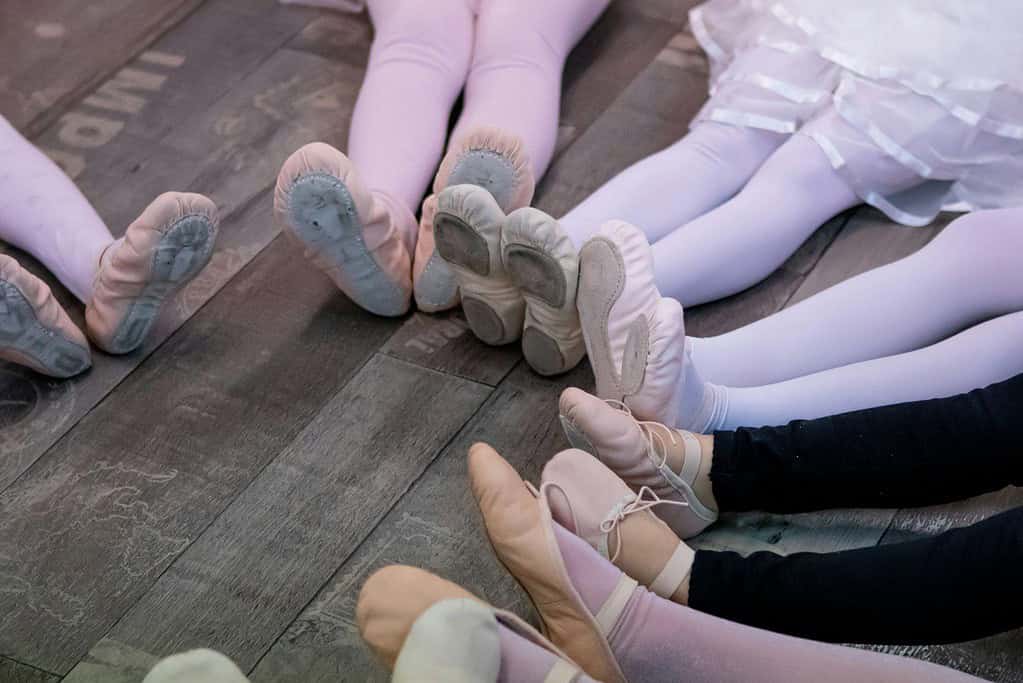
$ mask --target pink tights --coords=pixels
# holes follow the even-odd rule
[[[825,680],[835,683],[857,683],[863,681],[891,683],[926,682],[935,683],[956,683],[980,680],[953,670],[917,660],[816,642],[773,633],[723,620],[662,599],[639,586],[634,592],[625,610],[612,630],[609,640],[614,655],[629,681],[711,683],[758,681],[762,683],[814,683]],[[555,530],[570,578],[591,612],[595,614],[618,582],[621,572],[583,541],[559,526]]]
[[[368,0],[369,11],[376,33],[366,74],[352,118],[349,139],[349,155],[367,186],[405,204],[414,214],[442,157],[451,108],[464,87],[464,109],[452,135],[452,141],[478,126],[495,126],[521,137],[530,158],[534,177],[540,178],[552,158],[557,133],[562,71],[567,54],[604,10],[609,0],[374,0]]]

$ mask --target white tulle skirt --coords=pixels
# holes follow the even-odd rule
[[[711,97],[695,118],[812,137],[859,196],[898,222],[909,225],[927,225],[940,210],[966,210],[1023,205],[1023,0],[708,0],[691,11],[689,24],[711,62]]]

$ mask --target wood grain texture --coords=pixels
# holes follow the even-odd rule
[[[30,2],[5,2],[0,9],[0,63],[5,65],[3,76],[0,80],[0,112],[17,128],[27,135],[35,135],[63,112],[68,104],[96,85],[197,7],[204,0],[39,0]]]
[[[160,141],[158,149],[167,157],[150,159],[139,168],[146,171],[130,174],[97,203],[102,215],[120,230],[156,193],[169,187],[206,193],[216,201],[225,217],[212,263],[164,309],[160,319],[140,351],[118,358],[95,354],[93,370],[69,383],[74,399],[55,405],[37,401],[34,420],[71,426],[113,388],[280,232],[272,220],[270,189],[285,158],[303,143],[344,133],[361,75],[356,69],[303,53],[279,49],[210,109],[182,119],[174,131]],[[0,463],[0,485],[8,483],[50,446],[62,431],[26,429],[20,438],[17,451]],[[62,299],[61,288],[44,272],[36,273],[49,280]],[[81,307],[71,308],[80,322]],[[304,267],[315,270],[301,258]],[[121,216],[115,224],[110,216]]]
[[[57,683],[61,679],[57,676],[36,668],[25,665],[5,657],[0,656],[0,681],[7,683]]]
[[[280,241],[260,257],[82,421],[0,497],[0,572],[6,588],[0,594],[0,649],[25,662],[63,674],[130,608],[164,570],[307,424],[396,328],[394,322],[367,315],[337,293],[332,284],[306,265],[289,244]]]
[[[362,582],[375,570],[389,564],[400,563],[422,567],[463,586],[496,605],[532,618],[525,595],[495,559],[486,538],[475,502],[470,493],[465,462],[469,446],[478,441],[485,441],[502,453],[525,478],[537,483],[542,466],[554,453],[568,447],[557,418],[557,401],[562,389],[570,385],[592,389],[592,375],[587,367],[579,368],[557,381],[540,378],[521,363],[501,384],[480,411],[342,567],[257,666],[251,677],[254,683],[325,683],[337,681],[387,681],[386,673],[377,666],[359,639],[353,613]]]
[[[223,651],[245,669],[250,668],[318,590],[485,400],[491,389],[378,355],[317,413],[316,417],[174,564],[108,635],[108,639],[162,656],[201,645]],[[420,406],[435,397],[443,397],[444,408],[428,420],[418,419]]]

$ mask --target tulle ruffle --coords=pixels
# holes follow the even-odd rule
[[[940,210],[994,208],[1023,204],[1023,69],[1009,63],[1023,47],[992,49],[1010,29],[1017,14],[1023,19],[1023,3],[1001,6],[1001,0],[985,3],[984,26],[956,24],[972,18],[973,10],[948,9],[944,0],[910,0],[898,4],[869,0],[841,4],[811,0],[710,0],[690,12],[691,29],[711,60],[711,97],[696,118],[787,133],[799,131],[812,137],[861,198],[902,224],[926,225]],[[895,192],[883,181],[884,170],[868,168],[878,152],[915,174],[919,180],[911,190]],[[945,45],[928,41],[913,43],[921,25],[944,37]],[[954,53],[974,48],[988,60],[985,64],[957,53],[950,59],[943,56],[947,47]]]

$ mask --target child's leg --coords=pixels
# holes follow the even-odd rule
[[[1023,357],[1019,352],[1023,339],[1023,312],[1002,316],[975,326],[946,340],[919,350],[845,366],[766,386],[725,389],[727,409],[720,424],[711,426],[716,429],[780,425],[796,419],[809,419],[877,406],[955,395],[1007,379],[1023,371]],[[691,410],[702,410],[702,406],[693,406]],[[682,407],[683,417],[688,408]]]
[[[798,553],[786,556],[761,551],[745,557],[733,552],[696,551],[692,570],[688,604],[696,610],[748,625],[819,640],[850,643],[925,644],[960,642],[1002,633],[1023,626],[1023,588],[1018,580],[1018,567],[1023,558],[1023,508],[1015,508],[968,527],[951,530],[937,536],[907,542],[828,553]]]
[[[688,222],[717,207],[735,195],[763,163],[788,137],[784,134],[704,120],[695,124],[687,135],[675,144],[634,164],[613,178],[564,216],[559,223],[578,248],[608,219],[620,219],[640,227],[652,244]]]
[[[30,253],[41,262],[83,303],[88,303],[92,297],[93,279],[98,269],[102,252],[114,239],[99,215],[60,168],[18,133],[4,118],[0,117],[0,205],[0,238]]]
[[[754,175],[740,193],[726,203],[683,226],[653,245],[657,283],[662,294],[678,299],[684,305],[694,305],[722,298],[747,288],[765,278],[780,265],[825,221],[841,211],[859,203],[859,199],[814,141],[805,136],[796,135],[778,149]],[[915,181],[915,177],[907,171],[906,181]]]
[[[932,344],[977,322],[1023,309],[1023,273],[1018,256],[1023,250],[1023,208],[972,213],[956,220],[928,245],[909,257],[854,277],[776,314],[732,332],[712,338],[692,339],[693,359],[703,378],[710,382],[735,386],[759,386],[861,361],[901,353]],[[966,389],[981,385],[969,384]]]
[[[382,193],[403,204],[415,213],[441,158],[451,107],[464,85],[472,50],[475,18],[469,0],[370,0],[368,5],[375,32],[368,69],[353,113],[349,135],[349,155],[366,187],[371,191]]]
[[[608,0],[481,0],[472,63],[465,89],[465,107],[451,138],[456,142],[473,130],[482,126],[501,129],[519,137],[529,157],[534,178],[542,177],[551,160],[557,136],[562,74],[566,56],[606,8]]]

